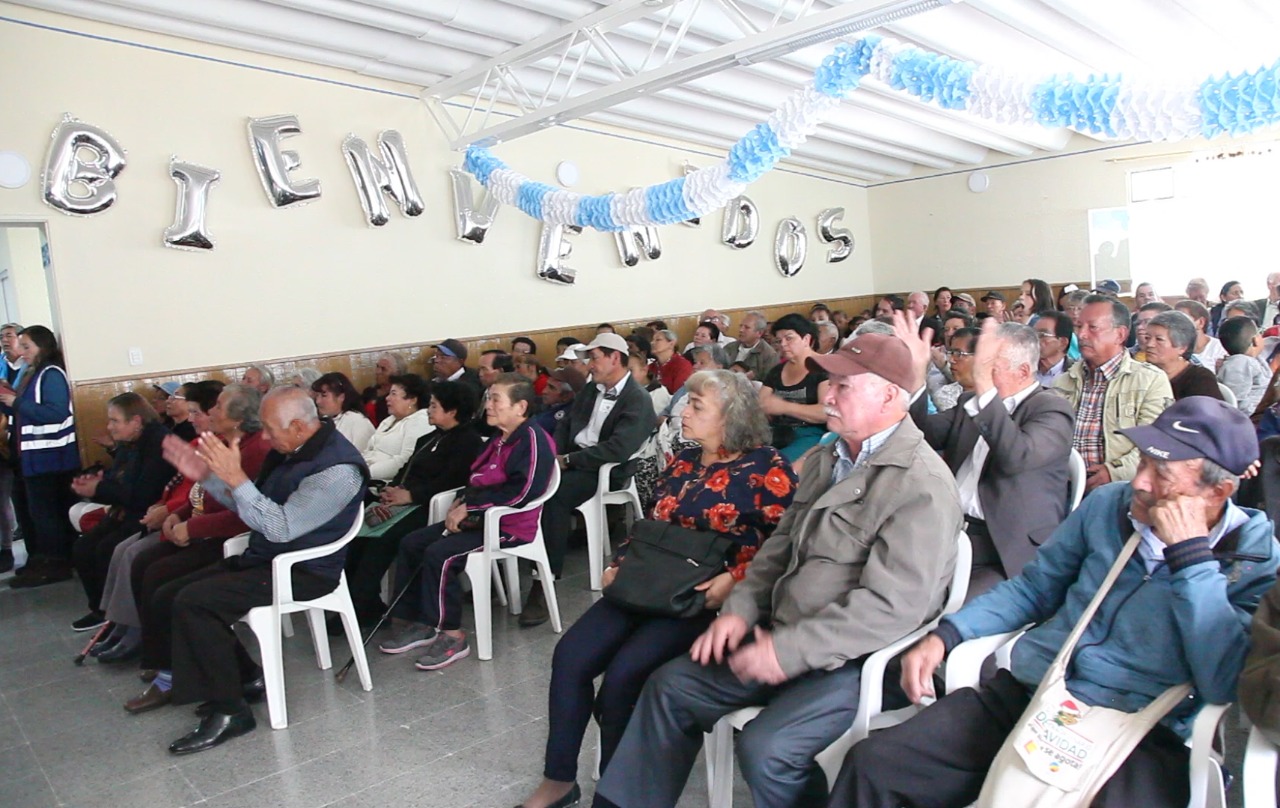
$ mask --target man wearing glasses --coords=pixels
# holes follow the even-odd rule
[[[1038,315],[1032,326],[1037,333],[1039,341],[1040,355],[1035,375],[1040,384],[1046,387],[1052,387],[1056,379],[1070,368],[1074,363],[1067,354],[1073,330],[1072,320],[1065,312],[1055,311],[1046,311]]]

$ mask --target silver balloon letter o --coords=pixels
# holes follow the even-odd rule
[[[784,277],[793,277],[803,268],[807,255],[807,235],[804,227],[796,217],[787,217],[780,222],[776,231],[774,256],[775,266]]]

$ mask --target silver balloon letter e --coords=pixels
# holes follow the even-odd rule
[[[249,119],[248,130],[251,152],[264,189],[271,204],[277,209],[311,201],[321,196],[320,182],[316,179],[294,181],[289,173],[300,166],[300,161],[297,152],[281,150],[280,139],[302,133],[296,115],[278,115],[269,117]]]

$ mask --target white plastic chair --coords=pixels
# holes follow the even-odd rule
[[[542,586],[554,631],[560,634],[563,629],[552,575],[540,524],[533,540],[525,544],[503,547],[499,545],[499,525],[502,517],[537,509],[553,496],[559,486],[560,472],[556,464],[545,493],[521,508],[495,507],[485,511],[483,546],[468,555],[465,572],[471,584],[477,649],[479,660],[492,660],[492,631],[490,595],[495,565],[501,560],[505,566],[508,603],[512,614],[520,614],[522,607],[518,567],[519,560],[523,558],[535,564]],[[457,490],[437,495],[432,501],[432,509],[439,505],[446,514]]]
[[[352,651],[362,688],[371,691],[372,683],[360,631],[344,573],[340,573],[337,586],[332,592],[311,601],[294,601],[291,575],[294,564],[333,554],[350,542],[363,526],[363,511],[361,507],[348,531],[340,538],[326,545],[283,553],[272,558],[273,600],[272,605],[252,608],[241,620],[247,623],[258,639],[267,690],[267,699],[270,722],[273,729],[284,729],[288,724],[283,663],[282,632],[282,619],[295,612],[307,612],[318,668],[328,670],[332,665],[324,612],[333,611],[341,616],[348,644]],[[248,545],[248,533],[228,539],[224,546],[224,557],[242,554]]]
[[[1232,390],[1227,386],[1219,382],[1218,387],[1226,404],[1234,408],[1238,408],[1238,399]]]
[[[601,590],[602,576],[607,557],[611,549],[606,516],[606,505],[629,504],[634,508],[634,518],[639,519],[642,515],[642,509],[634,476],[630,479],[625,487],[615,491],[610,488],[610,474],[619,463],[604,463],[598,471],[598,485],[594,495],[576,508],[583,516],[586,530],[589,560],[590,588],[595,591]]]
[[[1076,450],[1072,449],[1069,456],[1070,482],[1070,505],[1069,512],[1074,510],[1078,507],[1084,496],[1087,472],[1085,463],[1082,457]]]
[[[428,515],[428,524],[435,524],[445,521],[449,508],[462,488],[458,487],[438,493],[430,501]],[[499,602],[504,607],[509,606],[505,588],[500,586],[496,591]],[[495,558],[493,562],[493,569],[495,578],[498,574],[498,562]]]
[[[1244,808],[1276,808],[1276,774],[1278,754],[1277,747],[1254,725],[1250,730],[1243,761],[1242,786]]]
[[[867,657],[862,667],[857,711],[849,729],[825,749],[817,754],[815,760],[822,768],[829,784],[834,783],[848,750],[875,730],[895,726],[915,714],[918,708],[910,707],[888,712],[882,712],[884,674],[888,663],[935,628],[940,618],[957,610],[962,606],[967,595],[972,563],[972,547],[967,535],[962,530],[957,537],[957,558],[947,598],[940,616]],[[710,807],[715,808],[731,808],[733,797],[733,730],[741,729],[763,711],[764,707],[748,707],[736,711],[720,719],[705,737],[705,753]]]
[[[1204,704],[1197,715],[1192,730],[1190,766],[1190,794],[1189,808],[1226,808],[1226,793],[1222,756],[1215,748],[1215,741],[1220,731],[1221,721],[1230,705]],[[946,660],[946,692],[951,693],[960,688],[978,686],[983,662],[994,652],[999,666],[1007,669],[1010,665],[1012,647],[1025,631],[1020,630],[978,638],[961,643],[954,648]],[[1274,768],[1270,784],[1274,806]]]

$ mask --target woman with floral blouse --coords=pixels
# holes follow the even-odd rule
[[[737,581],[741,580],[757,549],[773,531],[794,494],[796,478],[788,463],[768,443],[771,432],[754,387],[746,378],[722,369],[696,372],[687,382],[689,403],[683,415],[682,435],[698,445],[677,454],[657,481],[651,518],[694,530],[716,532],[734,540],[722,572],[700,586],[706,597],[706,610],[692,618],[655,617],[632,612],[605,599],[595,602],[561,639],[555,651],[549,697],[549,732],[542,784],[522,803],[527,808],[546,808],[572,805],[581,798],[576,778],[580,748],[590,718],[595,715],[601,731],[601,769],[607,767],[646,679],[655,669],[688,650],[694,639],[705,630]],[[602,579],[608,588],[625,556],[625,545]],[[604,675],[597,693],[593,680]]]

